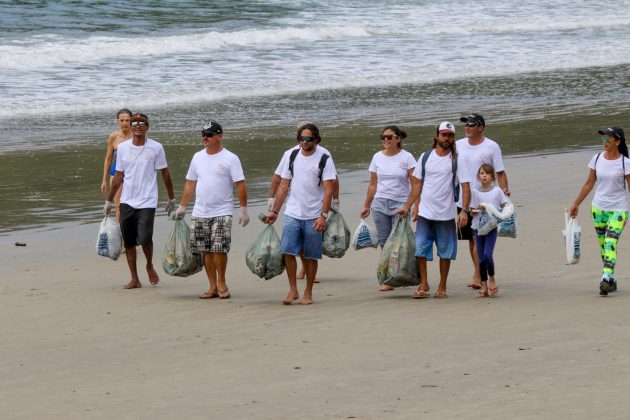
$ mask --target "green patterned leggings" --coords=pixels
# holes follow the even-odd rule
[[[617,246],[619,238],[624,228],[628,218],[628,211],[604,211],[592,205],[592,216],[593,222],[600,246],[601,255],[603,263],[603,274],[612,277],[614,273],[614,269],[617,259]]]

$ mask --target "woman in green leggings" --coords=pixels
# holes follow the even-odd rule
[[[603,151],[593,156],[588,165],[590,171],[587,179],[578,195],[570,208],[569,213],[572,218],[577,217],[579,206],[595,185],[595,193],[592,203],[592,219],[599,242],[603,265],[602,276],[600,284],[600,295],[605,296],[617,290],[617,285],[614,274],[614,270],[617,258],[617,249],[618,241],[628,219],[628,202],[626,192],[626,186],[630,181],[630,161],[624,133],[622,127],[610,127],[597,131],[602,137]]]

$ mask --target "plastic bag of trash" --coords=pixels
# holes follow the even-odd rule
[[[569,217],[567,210],[565,208],[565,228],[562,232],[565,244],[566,254],[566,260],[569,265],[578,263],[580,258],[580,250],[581,228],[578,224],[577,219]]]
[[[509,220],[513,214],[513,205],[510,203],[506,205],[500,210],[496,209],[493,205],[486,203],[480,203],[485,208],[480,214],[477,229],[477,235],[486,235],[499,226],[503,222]],[[516,235],[515,230],[513,235]]]
[[[351,233],[341,213],[333,211],[327,220],[327,226],[323,233],[323,237],[322,254],[332,258],[340,258],[344,256],[347,249],[349,248],[351,240]]]
[[[415,255],[415,235],[411,228],[408,217],[396,217],[392,231],[382,250],[377,270],[377,278],[380,285],[388,285],[393,287],[412,286],[416,286],[419,284],[417,263]]]
[[[97,237],[96,248],[97,254],[101,256],[107,257],[113,260],[117,260],[121,254],[122,248],[122,236],[119,224],[117,223],[115,218],[111,216],[105,216],[100,225]]]
[[[367,248],[369,247],[376,248],[378,247],[378,241],[377,232],[375,228],[367,223],[363,218],[355,231],[353,235],[352,243],[352,247],[356,250]]]
[[[267,225],[260,234],[249,247],[246,253],[246,263],[250,270],[259,277],[268,280],[280,274],[284,271],[284,261],[282,253],[280,251],[280,239],[273,225]]]
[[[517,230],[518,226],[516,214],[512,203],[508,203],[502,210],[502,213],[506,212],[511,205],[512,212],[508,219],[500,222],[498,226],[498,237],[506,237],[517,238]]]
[[[162,264],[163,271],[172,276],[185,277],[199,272],[203,267],[202,254],[193,254],[190,241],[190,229],[187,223],[184,219],[176,219],[174,214],[170,217],[174,222],[173,227],[168,237],[164,250],[164,258]]]

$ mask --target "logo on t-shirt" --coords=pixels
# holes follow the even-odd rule
[[[225,166],[222,162],[219,162],[217,165],[217,169],[220,171],[224,171],[226,167]]]
[[[400,160],[399,163],[399,167],[400,169],[404,169],[406,168],[406,164],[405,160]]]

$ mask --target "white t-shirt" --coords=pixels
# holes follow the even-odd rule
[[[284,152],[283,157],[282,157],[280,162],[275,171],[275,175],[282,176],[282,171],[287,161],[288,162],[289,161],[291,152],[294,150],[300,149],[300,145],[299,144]],[[326,149],[323,147],[318,145],[317,148],[322,150],[325,154],[332,156],[330,152]]]
[[[374,155],[369,167],[370,172],[376,173],[377,177],[377,186],[375,198],[381,198],[390,199],[399,202],[405,202],[409,195],[411,189],[407,170],[415,168],[416,161],[412,154],[404,150],[400,150],[395,156],[387,156],[381,150]]]
[[[454,193],[452,183],[452,162],[451,153],[443,157],[439,156],[433,149],[425,165],[425,177],[423,184],[418,214],[426,219],[441,221],[454,219],[456,215],[456,204],[454,200]],[[457,175],[459,182],[469,182],[467,176],[468,170],[462,163],[458,161]],[[422,161],[423,153],[418,160],[412,176],[422,180]]]
[[[604,158],[604,153],[601,153],[598,160],[597,155],[593,156],[588,165],[589,168],[595,170],[597,179],[595,193],[592,203],[592,205],[602,210],[609,211],[627,211],[628,207],[623,166],[625,165],[625,175],[630,174],[630,159],[623,156],[614,160],[608,160]],[[595,160],[598,161],[595,167]],[[624,160],[622,165],[622,157]]]
[[[470,207],[475,209],[479,208],[480,203],[485,203],[490,204],[500,211],[502,205],[507,204],[509,201],[500,187],[494,186],[490,191],[481,191],[477,189],[472,190]],[[474,213],[471,225],[472,229],[476,229],[479,223],[480,213]]]
[[[492,165],[497,173],[505,170],[501,150],[498,144],[494,141],[484,136],[484,140],[479,144],[474,146],[470,145],[467,138],[460,139],[456,143],[456,148],[458,156],[458,163],[462,164],[472,172],[467,176],[471,181],[470,187],[471,191],[480,187],[480,183],[477,177],[477,173],[481,165],[487,163]],[[462,198],[461,194],[457,206],[462,207]]]
[[[301,151],[297,154],[294,163],[294,173],[292,177],[289,167],[289,160],[287,159],[283,168],[281,178],[291,180],[291,193],[287,201],[285,210],[285,214],[299,220],[304,220],[313,219],[319,217],[322,211],[324,191],[323,184],[324,181],[333,180],[336,178],[336,170],[332,157],[329,153],[325,153],[323,149],[318,146],[312,155],[307,157],[303,155]],[[322,183],[318,187],[319,179],[319,163],[323,154],[329,154],[329,156],[322,174]]]
[[[233,153],[224,148],[218,153],[209,155],[205,149],[195,153],[192,159],[185,179],[192,181],[196,181],[195,200],[192,216],[204,218],[232,215],[233,211],[233,184],[245,179],[239,158]]]
[[[131,139],[125,141],[119,144],[117,151],[116,164],[116,171],[124,172],[123,184],[122,189],[121,202],[137,209],[144,208],[157,208],[158,198],[157,171],[162,169],[167,168],[167,164],[163,147],[161,144],[147,137],[144,146],[134,146]]]

